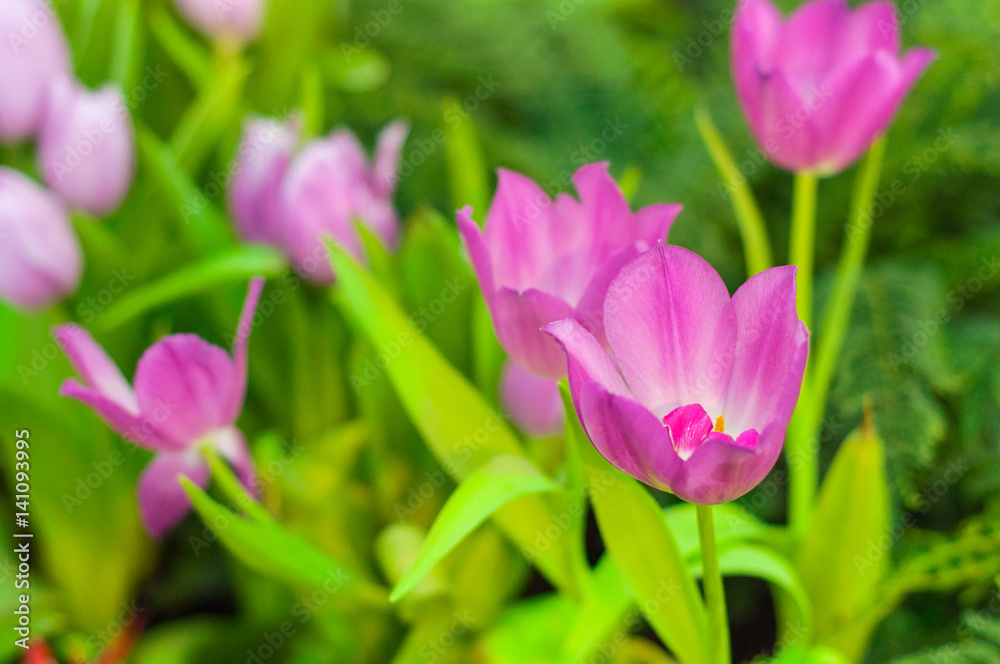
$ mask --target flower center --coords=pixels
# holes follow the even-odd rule
[[[756,430],[750,429],[741,433],[735,439],[725,432],[725,419],[721,414],[716,417],[713,428],[712,420],[700,404],[691,404],[674,409],[664,417],[662,421],[670,436],[671,441],[678,456],[686,461],[708,438],[752,450],[756,448],[758,434]]]
[[[725,429],[725,421],[724,416],[720,414],[716,419],[715,424],[713,431],[721,433],[724,433]]]

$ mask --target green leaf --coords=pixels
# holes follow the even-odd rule
[[[660,508],[647,490],[634,480],[620,473],[588,466],[591,499],[599,527],[607,549],[617,563],[621,573],[654,631],[680,660],[688,664],[708,664],[709,653],[705,651],[708,629],[706,611],[686,562],[680,552]]]
[[[810,599],[791,561],[773,550],[757,545],[742,543],[736,543],[729,546],[720,546],[719,565],[724,576],[747,576],[765,580],[785,592],[797,610],[797,621],[788,633],[795,638],[785,642],[789,645],[800,643],[808,643],[813,621],[813,612]],[[701,577],[701,561],[694,564],[694,575]]]
[[[845,632],[843,628],[852,622],[869,605],[873,589],[881,582],[889,567],[892,538],[890,532],[889,492],[882,443],[868,415],[863,425],[849,436],[838,452],[821,487],[815,509],[798,552],[796,561],[800,576],[815,609],[816,643],[834,646],[854,661],[863,654],[869,635],[870,625],[861,625]]]
[[[497,454],[525,456],[516,437],[505,425],[502,417],[491,408],[461,374],[455,370],[417,330],[410,318],[403,313],[384,289],[345,252],[329,240],[328,247],[334,272],[338,277],[338,286],[333,292],[334,299],[356,328],[364,333],[372,344],[392,357],[385,370],[403,405],[424,439],[447,472],[460,481]],[[571,588],[564,530],[543,498],[535,495],[527,495],[499,510],[493,517],[504,531],[556,586]],[[558,533],[553,542],[546,532]]]
[[[221,506],[184,476],[179,479],[191,500],[195,510],[205,523],[234,556],[252,569],[298,588],[311,590],[321,588],[331,593],[349,592],[357,601],[373,606],[384,606],[386,601],[385,590],[365,579],[357,572],[334,560],[308,542],[286,531],[271,519],[249,520]]]
[[[121,86],[122,90],[131,90],[139,68],[142,63],[144,52],[143,26],[140,0],[120,0],[116,20],[115,34],[111,62],[110,78]]]
[[[240,109],[241,98],[245,82],[252,69],[238,56],[227,57],[219,56],[213,64],[211,75],[212,84],[204,87],[190,105],[177,123],[170,140],[170,146],[181,169],[188,173],[196,172],[224,132],[239,121],[236,116]]]
[[[99,318],[96,327],[104,331],[112,330],[146,312],[170,302],[199,293],[208,291],[218,284],[233,282],[243,282],[254,276],[278,277],[288,269],[285,258],[273,248],[257,245],[245,245],[222,254],[210,257],[198,263],[181,269],[157,281],[143,286],[123,295],[103,312]]]
[[[755,516],[734,503],[724,503],[713,507],[717,546],[724,548],[729,542],[755,539],[766,540],[776,535],[777,528],[763,522]],[[664,512],[668,525],[682,555],[691,562],[700,562],[700,544],[698,534],[696,509],[694,505],[685,503],[668,507]]]
[[[506,455],[498,455],[466,477],[451,495],[438,515],[428,534],[414,563],[393,589],[389,601],[397,601],[408,592],[467,536],[500,508],[517,498],[528,494],[559,490],[559,486],[546,477],[528,459]]]
[[[634,599],[614,559],[609,555],[604,555],[591,575],[588,591],[570,627],[566,631],[563,649],[565,659],[571,662],[586,662],[603,642],[611,636],[615,628],[621,624],[629,610],[638,611],[634,607]]]
[[[154,4],[149,15],[149,25],[156,39],[174,62],[180,67],[191,82],[198,88],[203,88],[211,82],[211,58],[205,47],[190,37],[188,32],[176,22],[173,16],[159,5]]]
[[[150,175],[176,209],[177,217],[182,221],[182,229],[201,253],[206,254],[219,247],[235,245],[228,219],[188,176],[178,162],[173,150],[162,142],[151,130],[137,122],[138,149]]]

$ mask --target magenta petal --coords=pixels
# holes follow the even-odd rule
[[[242,392],[242,385],[237,384],[238,372],[226,351],[192,334],[176,334],[161,339],[147,350],[139,360],[134,380],[135,391],[141,411],[145,414],[159,410],[163,414],[158,425],[165,435],[178,445],[188,445],[212,430],[232,424],[229,416],[234,398],[234,392]]]
[[[858,56],[856,54],[880,51],[885,51],[894,56],[898,55],[900,48],[900,31],[895,4],[886,0],[876,0],[859,5],[852,11],[848,21],[848,28],[839,36],[838,51],[834,58],[834,62],[842,62]]]
[[[666,415],[662,420],[669,433],[671,441],[680,459],[687,459],[701,444],[713,429],[713,422],[704,409],[698,404],[689,404],[675,409]]]
[[[761,132],[763,122],[762,79],[771,72],[775,51],[782,26],[780,13],[768,0],[744,0],[738,3],[732,31],[731,68],[738,98],[749,124],[756,134]]]
[[[504,409],[521,430],[534,437],[550,436],[559,432],[563,426],[564,411],[557,381],[539,377],[529,372],[513,361],[509,361],[505,364],[500,381],[500,398]]]
[[[234,422],[239,415],[242,409],[246,391],[248,356],[247,349],[250,335],[254,326],[254,320],[261,293],[265,282],[263,278],[258,277],[251,280],[248,289],[237,326],[233,347],[233,365],[234,369],[233,384],[230,390],[230,400],[225,409],[222,417],[229,422]]]
[[[641,242],[636,242],[623,247],[604,261],[594,274],[591,280],[576,306],[578,318],[586,323],[586,327],[591,330],[601,344],[606,344],[606,335],[604,329],[604,305],[608,289],[611,283],[627,263],[645,251],[649,249],[651,245]]]
[[[782,167],[793,171],[810,169],[815,165],[818,142],[814,121],[815,109],[823,107],[829,95],[821,86],[812,86],[806,90],[799,90],[785,74],[779,71],[769,76],[762,83],[760,95],[761,101],[761,124],[759,128],[751,127],[759,144],[770,159]]]
[[[776,461],[777,453],[770,458],[746,447],[747,438],[742,439],[744,444],[739,444],[726,434],[711,433],[693,453],[690,458],[680,464],[675,464],[669,454],[661,454],[653,461],[659,466],[670,470],[664,476],[671,490],[685,501],[697,504],[719,504],[733,500],[743,495],[762,481]]]
[[[385,197],[390,197],[395,189],[398,176],[397,172],[403,148],[410,129],[409,124],[402,120],[397,120],[386,126],[379,135],[373,158],[371,187],[376,196]]]
[[[616,181],[609,173],[607,161],[583,165],[574,173],[572,180],[580,198],[582,218],[578,222],[584,222],[589,226],[593,241],[603,241],[613,244],[633,241],[631,218],[632,214],[629,205]]]
[[[677,467],[683,463],[676,454],[667,431],[654,414],[640,404],[625,396],[616,395],[609,392],[596,382],[589,382],[584,385],[578,397],[579,403],[578,410],[583,426],[598,452],[610,463],[623,472],[652,486],[665,490],[671,490],[665,479],[676,472]],[[660,465],[654,465],[649,454],[656,451],[661,451]]]
[[[541,291],[532,289],[519,293],[509,288],[501,288],[495,295],[491,307],[494,325],[501,344],[515,360],[537,375],[548,378],[557,379],[565,375],[566,365],[565,357],[555,341],[540,330],[542,326],[553,321],[574,316],[574,310],[565,301]]]
[[[182,449],[183,445],[168,437],[159,429],[159,425],[166,417],[166,411],[157,408],[152,415],[136,414],[125,409],[122,405],[96,390],[83,385],[73,379],[66,379],[60,389],[60,395],[76,400],[90,407],[108,426],[125,439],[155,451]]]
[[[493,266],[491,257],[482,233],[472,217],[473,211],[472,206],[465,206],[457,212],[457,226],[473,266],[482,293],[487,303],[492,299],[494,292]]]
[[[632,396],[629,390],[607,352],[590,331],[581,325],[577,320],[566,318],[544,325],[542,330],[553,337],[565,353],[568,364],[568,378],[575,406],[580,410],[579,397],[585,385],[591,382],[596,382],[607,392],[618,395]]]
[[[120,370],[103,349],[85,329],[75,324],[64,324],[53,329],[53,335],[76,371],[90,387],[121,406],[127,412],[138,414],[139,409],[135,394]]]
[[[550,262],[554,249],[551,243],[551,213],[553,204],[548,195],[532,179],[509,170],[499,169],[497,189],[486,218],[483,234],[494,258],[494,276],[496,287],[506,286],[518,291],[537,286],[537,281]]]
[[[791,14],[783,27],[775,55],[775,64],[795,79],[808,79],[819,80],[833,64],[832,59],[836,49],[838,36],[848,25],[850,13],[846,0],[813,0],[803,4]]]
[[[783,420],[786,426],[797,397],[805,366],[808,337],[805,327],[798,318],[795,301],[795,267],[783,266],[766,270],[752,277],[734,293],[732,302],[736,313],[737,335],[736,353],[724,412],[728,429],[735,431],[754,429],[760,431],[776,420]],[[790,382],[796,386],[791,395],[786,387]]]
[[[697,254],[676,246],[660,245],[627,264],[609,287],[604,309],[604,321],[608,341],[620,370],[636,399],[649,409],[661,416],[682,405],[700,403],[708,411],[721,413],[731,370],[732,352],[736,339],[736,319],[725,284],[711,266]]]
[[[137,489],[140,517],[145,528],[153,537],[160,538],[181,521],[191,508],[191,502],[179,480],[179,476],[185,476],[201,488],[205,488],[209,482],[210,472],[206,463],[197,450],[189,450],[180,452],[167,452],[158,454],[150,463],[140,476]]]

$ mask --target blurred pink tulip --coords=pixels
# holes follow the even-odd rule
[[[66,211],[58,198],[19,172],[5,167],[0,167],[0,297],[26,309],[35,309],[47,306],[65,297],[76,289],[82,273],[82,252]]]
[[[369,162],[363,148],[353,133],[346,129],[338,129],[328,137],[311,142],[295,157],[284,176],[281,189],[281,222],[283,229],[283,245],[299,272],[315,283],[330,284],[334,279],[323,240],[323,235],[329,235],[356,259],[365,260],[362,241],[355,224],[362,223],[390,249],[396,248],[399,232],[399,222],[392,200],[396,181],[395,172],[408,131],[406,122],[397,121],[385,127],[379,136],[373,160]]]
[[[264,279],[252,279],[236,331],[232,358],[226,351],[192,334],[172,334],[157,341],[140,357],[132,387],[108,355],[83,328],[69,323],[55,328],[54,335],[83,382],[67,378],[60,393],[88,405],[119,435],[157,453],[138,480],[139,513],[148,532],[159,538],[176,525],[191,508],[190,500],[177,479],[182,474],[201,487],[207,486],[211,472],[198,447],[206,445],[231,462],[244,486],[256,492],[256,472],[243,435],[234,424],[243,407],[247,382],[248,342]]]
[[[265,0],[174,0],[178,11],[192,26],[210,38],[217,40],[228,40],[243,43],[253,40],[261,29],[265,7]]]
[[[770,160],[787,170],[833,174],[846,168],[868,149],[875,138],[887,130],[907,93],[934,58],[934,51],[916,47],[900,57],[900,30],[894,4],[879,0],[851,9],[845,0],[810,0],[784,20],[770,0],[740,0],[732,31],[731,66],[739,102],[757,143]]]
[[[0,105],[0,141],[21,141],[33,136],[40,130],[48,86],[72,74],[68,45],[57,15],[51,4],[42,0],[3,0],[0,4]]]
[[[39,144],[39,160],[45,180],[70,206],[101,217],[109,214],[121,204],[128,192],[134,176],[136,156],[136,139],[124,98],[119,88],[110,84],[95,92],[88,91],[71,79],[63,79],[51,87]]]
[[[294,119],[284,122],[271,118],[252,118],[245,123],[238,153],[236,170],[228,191],[228,204],[230,213],[242,238],[251,242],[259,242],[281,246],[283,233],[280,211],[280,194],[282,182],[291,160],[296,151],[300,133],[299,123]]]

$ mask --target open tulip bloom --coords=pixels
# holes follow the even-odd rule
[[[72,324],[56,327],[55,336],[84,383],[68,378],[60,392],[91,407],[119,435],[157,453],[138,481],[139,514],[147,531],[158,538],[175,526],[191,508],[190,500],[177,479],[182,474],[201,487],[206,487],[211,473],[199,448],[206,444],[232,463],[243,485],[255,492],[256,473],[243,435],[234,425],[242,409],[247,383],[247,344],[264,280],[255,278],[250,284],[236,332],[232,357],[223,349],[191,334],[174,334],[157,341],[140,357],[132,387],[112,360],[84,329]]]
[[[538,329],[543,325],[564,318],[573,318],[603,342],[602,302],[611,279],[625,263],[665,238],[682,206],[673,204],[655,204],[632,213],[619,187],[609,173],[605,162],[582,166],[571,178],[581,199],[560,193],[553,201],[536,183],[522,175],[502,169],[498,172],[498,186],[482,232],[473,220],[471,206],[458,212],[458,226],[471,259],[501,344],[514,360],[538,376],[555,379],[565,376],[565,358],[555,343]]]
[[[830,174],[841,171],[855,161],[889,125],[907,93],[934,58],[934,51],[916,47],[900,57],[900,33],[895,6],[890,2],[869,2],[852,10],[845,0],[811,0],[783,21],[778,9],[767,0],[740,0],[732,31],[731,66],[739,102],[753,135],[768,158],[785,169]]]
[[[622,471],[654,487],[672,492],[686,501],[707,506],[736,499],[758,484],[775,464],[799,393],[808,353],[808,332],[795,311],[795,267],[773,267],[752,277],[731,296],[719,275],[703,258],[681,247],[660,245],[629,262],[611,282],[604,305],[604,323],[610,355],[596,337],[571,317],[551,323],[542,328],[565,349],[574,404],[588,437],[607,460]]]

